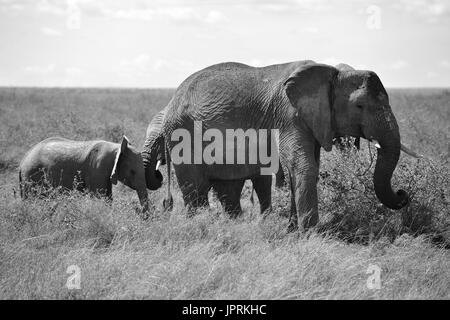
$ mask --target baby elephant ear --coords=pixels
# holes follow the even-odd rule
[[[110,178],[111,183],[115,185],[116,183],[117,185],[118,176],[119,162],[121,158],[121,154],[122,156],[126,151],[128,147],[129,141],[127,137],[125,136],[124,135],[119,149],[115,157],[113,168]]]
[[[124,135],[122,139],[121,146],[121,151],[122,153],[125,152],[128,147],[129,143],[129,142],[128,138]]]
[[[326,151],[330,151],[332,147],[331,107],[332,105],[331,99],[332,95],[332,82],[338,71],[334,67],[321,64],[309,64],[300,67],[292,73],[288,79],[284,84],[286,93],[292,105],[297,111],[299,116],[308,126],[312,131],[315,138]]]

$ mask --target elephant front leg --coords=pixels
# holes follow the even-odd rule
[[[106,195],[107,201],[111,203],[113,199],[112,192],[112,184],[110,180],[108,179],[106,183]]]
[[[287,230],[288,233],[292,232],[298,229],[298,220],[296,206],[294,194],[295,194],[295,190],[294,192],[291,186],[291,204],[290,211],[289,222]],[[290,185],[292,186],[292,181],[290,181]]]
[[[184,183],[180,187],[183,197],[184,202],[187,209],[187,213],[189,217],[195,215],[197,209],[208,205],[208,196],[209,186],[205,186],[203,185],[199,186],[188,183]]]
[[[222,205],[225,212],[229,214],[231,218],[236,218],[242,215],[242,209],[240,203],[240,199],[241,193],[245,180],[221,180],[213,182],[213,189],[217,192],[217,196]]]
[[[211,185],[209,181],[205,175],[205,171],[203,167],[199,165],[187,165],[183,164],[181,165],[174,165],[175,172],[177,177],[178,183],[181,190],[185,206],[186,206],[188,216],[192,216],[196,213],[196,209],[208,205],[208,195]]]
[[[260,204],[260,214],[267,214],[269,210],[272,206],[271,200],[272,186],[272,175],[263,175],[261,176],[255,177],[251,179]]]
[[[300,222],[303,229],[307,229],[316,225],[319,219],[318,212],[317,182],[317,175],[316,170],[309,170],[306,172],[302,172],[294,178],[294,196],[297,226],[299,222]],[[295,219],[290,221],[295,223]]]
[[[319,169],[320,145],[313,143],[310,144],[303,141],[303,144],[298,144],[299,148],[293,151],[290,155],[288,172],[290,185],[291,197],[291,210],[288,231],[297,230],[299,222],[303,229],[307,229],[316,225],[319,219],[318,212],[318,207],[317,184]]]

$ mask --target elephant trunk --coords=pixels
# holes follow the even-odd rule
[[[391,179],[399,159],[401,143],[400,142],[400,136],[398,126],[395,119],[393,116],[388,118],[387,124],[389,129],[384,128],[380,131],[385,133],[378,137],[380,146],[380,147],[377,151],[377,158],[375,170],[373,178],[375,192],[380,202],[389,208],[397,210],[402,208],[408,203],[409,199],[408,194],[403,190],[401,190],[394,192],[391,185]]]
[[[144,219],[147,219],[148,217],[149,203],[148,198],[148,194],[146,189],[144,185],[143,187],[138,188],[136,191],[138,195],[139,200],[142,208],[142,211]]]
[[[147,188],[151,190],[155,190],[161,187],[162,183],[163,177],[160,171],[156,169],[156,165],[158,160],[158,156],[163,152],[162,148],[163,144],[159,139],[151,139],[151,137],[146,140],[142,154],[145,172],[145,176]]]

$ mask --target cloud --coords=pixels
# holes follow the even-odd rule
[[[409,66],[409,63],[407,61],[403,60],[398,60],[389,65],[390,68],[394,70],[399,70],[404,69]]]
[[[450,13],[448,2],[444,0],[400,0],[400,2],[393,5],[393,7],[399,11],[405,12],[411,14],[425,18],[428,22],[436,22],[440,18]]]
[[[50,74],[54,72],[56,68],[56,65],[54,64],[48,64],[50,65],[42,66],[28,66],[24,68],[24,71],[28,73],[40,75],[46,75]]]
[[[275,13],[280,13],[291,12],[294,10],[319,11],[326,9],[330,7],[330,0],[285,0],[271,1],[249,0],[244,0],[242,1],[236,0],[234,1],[227,1],[232,5],[243,7],[250,9],[263,11]]]
[[[316,61],[319,63],[328,64],[326,65],[331,65],[333,66],[338,64],[341,63],[337,58],[333,57],[329,57]]]
[[[245,8],[252,11],[258,10],[264,12],[284,14],[288,13],[335,12],[349,11],[366,12],[362,9],[374,4],[384,8],[392,8],[399,11],[431,18],[436,18],[449,14],[450,9],[447,0],[398,0],[394,2],[386,0],[346,0],[345,2],[329,0],[268,0],[264,1],[256,0],[229,0],[225,2],[219,1],[191,0],[186,2],[179,0],[171,1],[155,0],[151,1],[131,0],[127,1],[109,0],[38,0],[37,2],[20,0],[0,0],[0,7],[14,7],[20,10],[25,6],[34,6],[39,13],[48,13],[58,15],[66,15],[70,6],[79,7],[84,13],[122,19],[150,20],[157,16],[164,17],[177,21],[205,21],[214,22],[219,21],[217,13],[226,5],[227,8]]]
[[[167,17],[176,21],[181,21],[179,22],[187,21],[196,20],[200,18],[200,14],[192,8],[190,7],[179,7],[173,6],[175,7],[161,8],[158,9],[158,13],[160,16]]]
[[[144,21],[153,19],[155,15],[155,11],[151,9],[137,9],[133,8],[123,9],[113,9],[104,7],[100,9],[100,14],[106,17],[114,19],[137,20],[142,20]]]
[[[303,12],[312,13],[334,12],[336,14],[343,12],[357,12],[360,14],[365,14],[367,8],[373,5],[378,6],[384,10],[389,8],[412,15],[420,16],[425,18],[430,21],[434,21],[445,15],[450,14],[450,6],[447,0],[399,0],[395,1],[387,0],[348,0],[344,1],[322,0],[289,0],[269,1],[262,3],[256,0],[245,0],[241,2],[245,7],[273,13],[281,13],[285,14],[290,12],[299,13]]]
[[[283,3],[269,3],[267,4],[261,4],[261,7],[260,7],[262,11],[265,11],[277,13],[283,13],[293,8],[287,4]]]
[[[160,86],[172,86],[174,82],[179,83],[195,71],[201,68],[200,66],[196,65],[191,61],[180,59],[152,58],[148,54],[142,53],[131,59],[122,59],[115,70],[116,73],[124,83],[149,83],[154,82],[157,78]],[[170,80],[166,79],[164,81],[162,75],[166,75],[170,73]]]
[[[439,75],[435,72],[433,71],[429,71],[427,72],[426,73],[426,77],[432,79],[430,78],[435,78]]]
[[[220,11],[216,10],[209,10],[207,11],[194,9],[193,7],[185,7],[171,6],[169,7],[164,7],[156,9],[155,15],[161,18],[170,20],[174,22],[181,23],[200,23],[215,24],[227,21],[227,17]]]
[[[404,10],[408,12],[412,12],[420,14],[439,16],[445,14],[448,8],[446,2],[439,0],[400,0],[400,6],[404,8]]]
[[[208,23],[213,24],[222,22],[227,20],[226,16],[221,12],[216,10],[212,10],[207,13],[205,20]]]
[[[149,73],[150,69],[150,56],[143,53],[133,58],[127,59],[122,59],[119,63],[116,71],[119,75],[127,78],[140,77],[144,76],[145,74]]]
[[[316,27],[307,27],[300,29],[301,32],[308,33],[318,33],[319,31],[320,30]]]
[[[65,73],[68,77],[73,78],[75,78],[80,76],[84,73],[83,72],[80,68],[76,67],[68,67],[65,69]]]
[[[148,63],[149,63],[150,59],[149,55],[145,54],[141,54],[136,57],[131,59],[124,59],[120,62],[120,66],[128,68],[143,68],[147,67]]]
[[[288,0],[268,1],[248,0],[240,1],[236,0],[233,4],[239,4],[239,6],[246,8],[252,11],[257,10],[274,14],[286,14],[293,13],[297,14],[302,13],[317,13],[345,11],[353,10],[354,7],[366,6],[370,4],[365,4],[364,1],[356,0],[337,1],[329,0]]]
[[[323,11],[332,10],[334,6],[335,7],[333,2],[329,0],[297,0],[293,2],[299,7],[304,10],[317,11]]]
[[[129,73],[145,73],[153,71],[160,71],[170,69],[189,69],[193,67],[193,63],[185,60],[181,60],[177,59],[173,60],[169,60],[161,58],[156,59],[152,59],[148,54],[143,53],[131,59],[123,59],[119,64],[120,69]]]
[[[85,78],[88,78],[89,74],[88,74],[83,70],[75,66],[59,67],[52,63],[47,65],[34,65],[23,68],[25,75],[24,75],[29,82],[25,85],[52,86],[86,86]]]
[[[95,17],[105,17],[111,19],[120,19],[127,20],[148,21],[159,18],[178,23],[199,23],[214,24],[226,21],[227,19],[223,12],[213,6],[204,6],[202,2],[197,0],[189,3],[191,5],[185,6],[182,1],[170,2],[165,2],[155,1],[151,3],[134,0],[128,1],[84,0],[71,0],[67,1],[61,0],[40,0],[35,6],[36,11],[42,14],[65,15],[69,16],[71,12],[75,10],[81,15],[89,15]],[[11,0],[0,0],[3,1],[13,1]]]
[[[61,36],[62,34],[62,32],[58,30],[51,28],[47,27],[43,27],[42,29],[41,27],[41,31],[44,35],[49,36]]]
[[[190,61],[179,59],[170,60],[164,59],[157,59],[153,65],[153,70],[160,72],[163,71],[169,70],[173,70],[179,72],[193,72],[196,68],[194,64]]]
[[[450,67],[450,61],[448,60],[443,60],[439,63],[441,65],[439,66],[449,69]]]
[[[39,13],[47,13],[57,15],[62,15],[66,14],[67,10],[66,9],[66,3],[61,1],[40,0],[36,5],[36,11]]]
[[[21,1],[13,0],[0,0],[0,9],[3,11],[9,12],[13,12],[22,11],[25,7],[25,6]]]

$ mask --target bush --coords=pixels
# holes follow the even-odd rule
[[[351,242],[367,243],[387,236],[392,241],[401,234],[406,233],[416,236],[422,234],[429,235],[431,239],[449,247],[450,241],[445,234],[450,225],[450,220],[448,214],[448,197],[445,190],[449,190],[449,167],[445,164],[440,164],[427,159],[416,160],[406,155],[402,155],[392,180],[394,188],[403,188],[410,195],[410,204],[398,211],[388,209],[380,203],[375,194],[373,184],[373,172],[376,159],[375,148],[370,151],[364,145],[359,152],[355,147],[350,147],[341,151],[334,150],[331,154],[324,157],[320,174],[320,181],[318,187],[320,194],[320,212],[326,213],[322,220],[322,225],[318,228],[323,231],[328,231]]]

